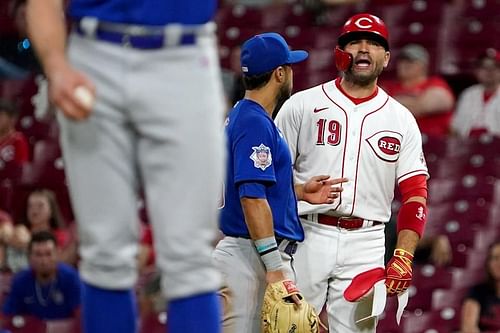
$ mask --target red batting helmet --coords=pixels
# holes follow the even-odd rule
[[[347,20],[343,27],[340,35],[338,38],[338,45],[342,48],[344,48],[346,44],[355,39],[362,37],[368,37],[380,43],[387,50],[389,50],[388,39],[388,31],[384,22],[377,16],[366,13],[361,13],[353,16]]]
[[[346,21],[338,38],[338,44],[335,50],[335,57],[336,65],[339,71],[344,71],[348,70],[352,63],[352,55],[342,50],[351,41],[358,39],[371,39],[381,44],[387,51],[389,50],[388,37],[388,31],[384,22],[378,17],[374,15],[366,13],[361,13],[353,16]]]

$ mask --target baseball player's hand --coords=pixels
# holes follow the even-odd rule
[[[386,270],[386,278],[385,282],[387,290],[388,296],[392,296],[397,295],[405,291],[410,285],[412,277],[412,265],[413,255],[407,251],[402,249],[395,249],[393,256],[387,265]]]
[[[91,103],[95,93],[95,88],[91,81],[85,77],[82,73],[76,70],[69,64],[64,57],[59,59],[53,59],[49,65],[45,69],[49,83],[49,95],[51,102],[55,104],[63,113],[67,117],[74,120],[83,120],[89,117],[92,111]],[[76,96],[75,91],[77,87],[85,87],[91,95],[87,103]]]
[[[333,179],[326,175],[321,175],[319,176],[315,176],[311,178],[302,186],[302,192],[298,199],[306,201],[312,204],[326,204],[333,203],[336,198],[338,198],[343,189],[341,184],[349,180],[346,178],[341,178]]]
[[[276,270],[278,271],[271,271],[266,273],[266,283],[271,284],[286,280],[289,281],[281,270]],[[295,304],[299,305],[302,303],[301,302],[300,298],[296,295],[291,295],[290,298]]]

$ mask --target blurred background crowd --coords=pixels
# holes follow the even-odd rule
[[[391,62],[378,84],[413,113],[423,134],[424,151],[431,176],[429,187],[428,226],[417,253],[409,304],[399,327],[395,322],[396,303],[390,300],[378,326],[378,332],[434,333],[449,332],[500,332],[500,92],[500,0],[227,0],[220,3],[217,16],[220,57],[228,109],[243,96],[239,59],[241,43],[256,33],[273,31],[282,33],[294,49],[307,49],[310,54],[308,60],[294,67],[294,91],[334,79],[337,73],[332,52],[341,26],[353,13],[368,12],[380,16],[389,27]],[[0,301],[4,326],[32,333],[47,331],[75,332],[74,320],[78,320],[78,299],[74,287],[78,264],[77,237],[58,139],[58,129],[54,111],[47,98],[47,85],[26,34],[24,0],[1,0],[0,5]],[[164,332],[165,317],[154,260],[151,232],[143,204],[138,202],[139,222],[142,228],[141,251],[138,259],[142,277],[137,289],[143,332]],[[23,289],[33,290],[33,308],[22,308],[16,298],[24,297]],[[387,227],[387,253],[392,253],[395,225],[392,221]],[[26,275],[26,271],[33,272],[31,280]],[[18,319],[17,314],[31,315]],[[70,320],[65,325],[59,320]],[[394,208],[400,203],[395,199]]]

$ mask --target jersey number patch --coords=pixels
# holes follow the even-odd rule
[[[325,145],[325,142],[330,145],[334,146],[339,144],[340,140],[341,130],[341,126],[339,122],[335,120],[330,120],[329,122],[326,118],[321,118],[316,122],[317,128],[317,138],[316,145]]]

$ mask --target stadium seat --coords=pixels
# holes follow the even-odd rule
[[[410,287],[410,296],[408,304],[406,310],[410,312],[418,313],[423,311],[427,311],[431,309],[431,300],[433,289],[422,284],[417,284],[412,282],[412,284]]]
[[[414,314],[407,315],[403,320],[404,333],[448,333],[453,332],[457,325],[457,314],[451,311],[447,310],[443,310],[441,311],[435,311],[416,315]]]
[[[431,55],[432,63],[434,63],[438,60],[436,54],[436,49],[438,45],[436,40],[441,28],[440,25],[430,24],[426,24],[420,21],[415,21],[413,22],[407,22],[403,25],[399,26],[390,27],[391,32],[390,37],[391,49],[399,49],[407,44],[414,43],[424,46]],[[431,63],[431,70],[434,69]]]
[[[470,174],[466,174],[461,177],[453,178],[431,178],[429,181],[429,203],[433,204],[461,200],[481,200],[489,203],[493,201],[495,190],[496,177]]]
[[[380,5],[380,1],[373,4],[373,10],[378,11],[375,7],[377,5],[383,8],[378,9],[382,18],[383,18],[390,27],[407,23],[408,22],[422,22],[426,24],[434,23],[435,24],[441,22],[445,6],[445,2],[428,0],[415,0],[411,1],[406,1],[400,4],[390,4],[383,6]]]
[[[428,288],[432,289],[441,288],[448,288],[450,285],[453,277],[452,273],[449,269],[441,267],[437,267],[430,264],[424,265],[415,265],[413,270],[413,274],[412,285],[421,288]]]
[[[500,2],[493,0],[466,0],[462,2],[464,3],[462,15],[465,17],[475,17],[479,19],[486,20],[492,20],[500,19]]]
[[[433,310],[439,310],[452,309],[455,313],[455,315],[458,315],[460,308],[465,296],[469,290],[470,286],[469,286],[458,289],[457,288],[449,289],[437,289],[433,292],[432,297],[432,306]]]
[[[484,270],[484,257],[480,259],[480,266],[472,267],[472,265],[467,268],[453,268],[453,278],[450,284],[449,288],[461,291],[466,292],[473,286],[483,281],[486,276]],[[464,296],[465,294],[461,295]]]

